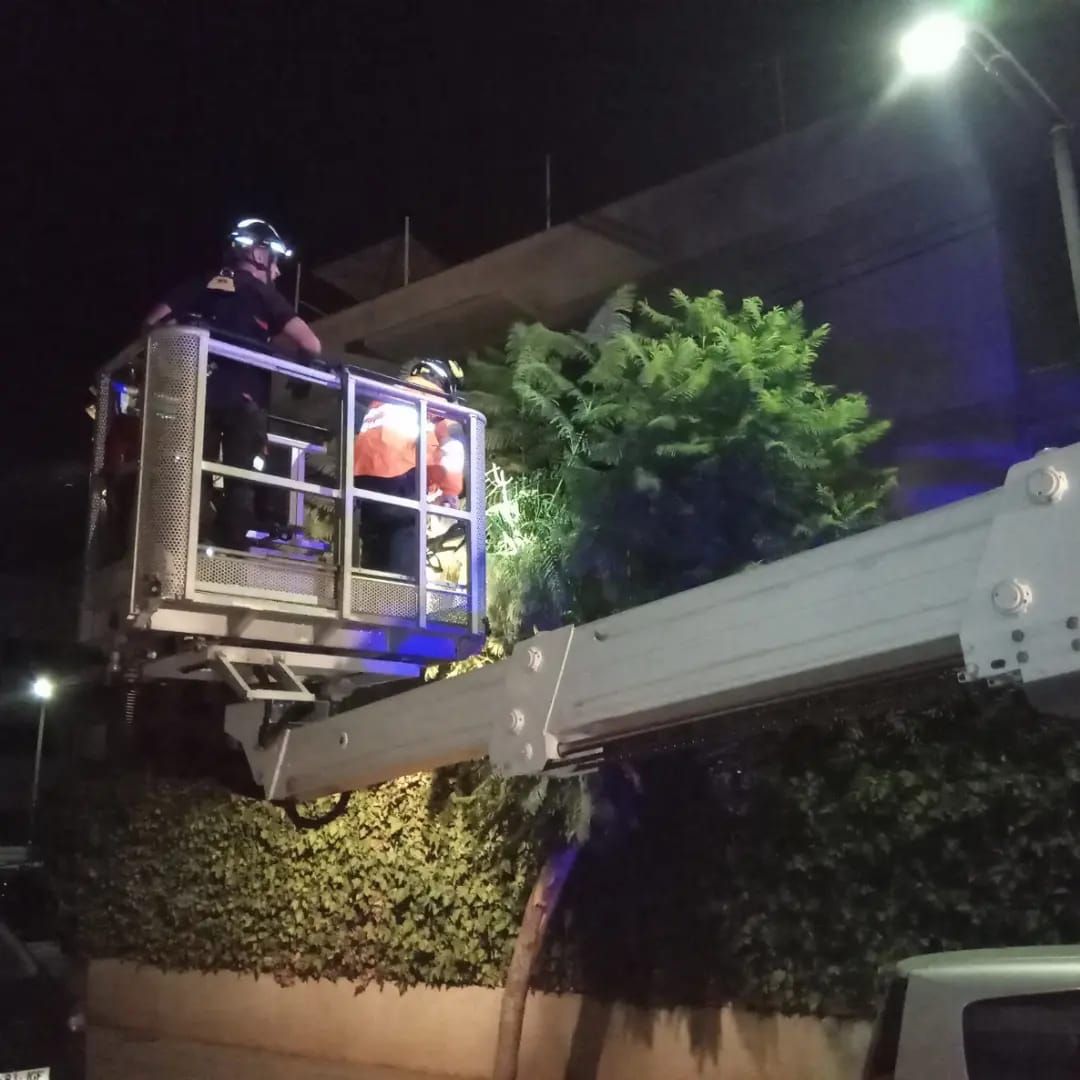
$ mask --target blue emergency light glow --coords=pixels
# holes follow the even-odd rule
[[[437,662],[445,662],[457,659],[454,643],[447,639],[428,637],[417,635],[411,635],[399,640],[394,649],[398,656],[416,661]]]

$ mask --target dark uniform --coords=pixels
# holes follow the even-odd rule
[[[192,279],[163,298],[179,323],[198,322],[250,345],[267,344],[296,315],[291,305],[275,288],[242,269],[224,268],[213,275]],[[213,358],[213,369],[208,375],[203,458],[246,469],[254,468],[256,456],[266,456],[270,372],[221,358]],[[223,547],[247,550],[246,534],[255,522],[255,484],[226,477],[223,496],[211,531],[212,540]],[[205,475],[201,515],[204,537],[209,532],[212,481]]]

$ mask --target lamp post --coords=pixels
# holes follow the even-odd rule
[[[1080,321],[1080,208],[1070,142],[1071,126],[1063,110],[1018,58],[987,28],[946,13],[926,15],[900,38],[899,51],[904,67],[912,76],[929,77],[946,73],[965,50],[974,57],[987,73],[1003,80],[1000,67],[1007,65],[1048,112],[1051,120],[1050,139],[1073,287],[1075,310]],[[973,45],[977,40],[985,47],[980,50]]]
[[[45,676],[38,676],[34,681],[31,688],[31,695],[40,702],[29,814],[28,843],[33,844],[39,794],[41,766],[47,706],[55,691],[55,685],[52,680]]]

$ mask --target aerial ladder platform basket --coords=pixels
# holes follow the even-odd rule
[[[204,328],[178,327],[154,331],[141,352],[120,358],[98,377],[81,639],[106,651],[113,665],[135,678],[225,679],[243,700],[306,701],[325,683],[347,677],[355,684],[418,676],[427,664],[469,657],[482,647],[484,620],[484,418],[473,409],[433,398],[404,383],[344,367],[336,371],[311,367],[214,337]],[[467,442],[466,509],[359,489],[353,479],[353,439],[370,402],[393,403],[423,432],[436,418],[457,420]],[[261,469],[223,464],[207,438],[207,384],[215,369],[231,364],[263,368],[273,379],[266,458]],[[373,503],[393,504],[417,517],[415,569],[405,574],[368,569],[359,550],[357,521]],[[253,484],[256,505],[270,505],[242,552],[214,546],[207,533],[207,506],[230,481]],[[453,578],[432,573],[427,554],[433,531],[457,537],[459,553]],[[416,462],[418,492],[427,492],[423,454]]]

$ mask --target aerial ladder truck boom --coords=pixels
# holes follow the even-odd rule
[[[229,555],[239,566],[216,592],[199,583],[212,561],[188,530],[182,538],[195,563],[195,586],[185,594],[174,571],[171,598],[148,594],[137,569],[120,563],[135,602],[112,611],[127,649],[144,649],[131,663],[141,677],[222,678],[241,700],[226,709],[226,731],[240,743],[267,798],[301,800],[351,790],[416,771],[489,755],[496,768],[511,774],[582,770],[646,737],[709,719],[722,734],[728,717],[773,704],[910,673],[954,669],[961,681],[1020,686],[1033,704],[1047,713],[1080,719],[1080,444],[1046,451],[1014,466],[999,489],[852,536],[589,624],[546,632],[518,645],[511,656],[467,674],[419,686],[362,706],[335,711],[334,681],[415,676],[424,664],[476,654],[482,643],[483,567],[483,417],[456,407],[471,433],[469,508],[458,512],[468,535],[468,572],[452,586],[429,578],[419,550],[415,581],[383,581],[354,566],[346,524],[322,594],[308,582],[315,603],[267,587],[247,588],[240,571],[274,586],[265,564],[251,568],[249,555]],[[357,395],[374,392],[367,377],[347,372],[323,383],[340,396],[342,454],[337,487],[317,492],[336,501],[345,519],[369,494],[353,487],[347,445],[355,428]],[[200,460],[201,446],[180,482],[188,522],[196,522],[199,493],[191,478],[216,466]],[[224,348],[203,332],[171,331],[188,342],[197,334],[192,410],[197,414],[199,376],[209,354]],[[179,364],[176,337],[149,348],[150,366]],[[161,469],[145,442],[152,391],[144,408],[142,474]],[[360,609],[377,607],[383,587],[397,590],[398,613]],[[430,405],[404,388],[393,388],[401,401],[412,401],[423,425]],[[86,615],[92,625],[103,625],[89,574]],[[134,526],[133,548],[155,550],[142,521]],[[144,648],[147,634],[172,641],[168,650]],[[267,724],[291,707],[300,721]],[[277,554],[278,574],[302,573]],[[439,513],[421,502],[414,507],[421,520]],[[232,358],[268,363],[233,350]]]
[[[482,669],[298,728],[267,749],[257,746],[258,715],[250,705],[230,706],[227,728],[244,746],[254,773],[270,796],[307,798],[358,787],[420,769],[489,754],[496,767],[512,775],[586,767],[606,751],[646,734],[852,685],[924,670],[955,669],[961,680],[1021,685],[1034,706],[1057,715],[1080,719],[1080,573],[1077,566],[1080,504],[1067,478],[1080,475],[1080,445],[1046,452],[1011,468],[1003,487],[588,624],[541,634],[519,645],[510,657]]]

